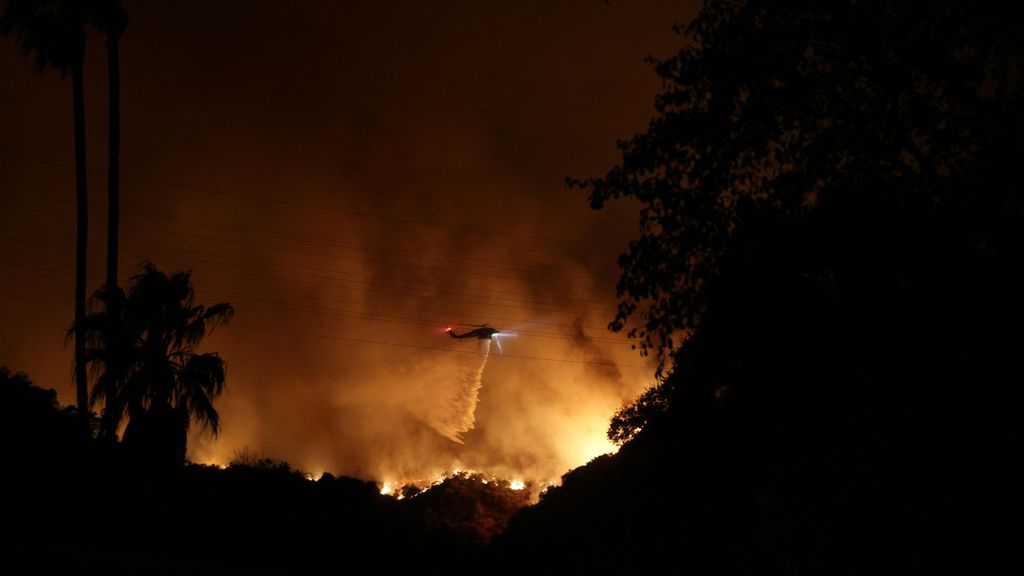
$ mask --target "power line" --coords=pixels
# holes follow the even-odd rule
[[[201,228],[216,229],[291,241],[323,245],[372,254],[382,254],[420,260],[437,261],[446,264],[473,267],[496,268],[500,270],[584,280],[605,279],[615,279],[613,275],[599,274],[585,275],[568,273],[546,268],[533,268],[518,266],[508,262],[471,257],[457,258],[399,251],[360,245],[317,237],[253,229],[248,227],[128,210],[122,210],[123,214],[143,218],[178,223]],[[239,240],[197,235],[122,223],[122,226],[159,231],[164,233],[274,250],[352,260],[358,259],[349,256],[244,242]],[[57,203],[67,206],[72,199],[63,199],[20,191],[12,191],[14,195]],[[500,278],[516,278],[512,276],[503,276],[466,270],[451,270],[417,266],[423,269],[446,273],[455,273]],[[370,260],[378,264],[409,267],[409,263]],[[549,281],[549,283],[571,286],[582,286],[578,283]],[[5,206],[5,208],[40,213],[20,206]],[[601,284],[594,287],[611,287],[612,285]]]
[[[211,292],[207,290],[207,294],[233,301],[241,305],[264,309],[299,312],[369,321],[410,325],[428,327],[438,327],[438,323],[406,317],[382,315],[369,312],[354,311],[302,304],[269,302],[264,300],[246,300],[244,296],[240,299],[233,294],[217,291]],[[571,335],[520,329],[515,329],[514,334],[545,339],[565,340],[571,340]],[[619,344],[623,344],[626,340],[586,336],[587,341]]]
[[[511,294],[511,292],[489,291],[485,294],[457,292],[449,285],[432,285],[422,282],[418,284],[436,293],[413,292],[408,284],[396,284],[392,282],[383,285],[395,288],[382,293],[421,298],[434,298],[465,305],[510,307],[523,310],[532,309],[549,312],[565,312],[564,304],[547,300],[526,300],[519,298],[502,298],[493,294]],[[390,254],[402,257],[443,262],[456,261],[450,257],[407,253],[344,243],[317,237],[257,230],[244,227],[142,213],[133,213],[143,218],[175,221],[186,225],[256,234],[270,238],[334,246],[377,254]],[[375,286],[382,282],[373,283],[358,279],[310,274],[300,275],[310,280],[304,281],[289,277],[241,272],[229,272],[235,274],[304,283],[321,288],[329,287],[350,288],[350,286],[326,285],[321,281],[337,282],[367,286]],[[316,311],[349,315],[358,314],[357,318],[364,319],[368,317],[393,321],[423,323],[418,320],[412,320],[406,317],[307,305],[285,302],[288,311]],[[518,267],[506,262],[489,261],[484,259],[466,258],[477,265],[532,274],[541,273],[570,277],[592,279],[587,276],[565,274],[561,272]],[[183,233],[175,234],[207,241],[224,242],[270,250],[280,250],[334,258],[345,258],[341,256],[252,243],[245,243],[235,240]],[[206,256],[228,258],[232,256],[217,253],[199,252],[184,248],[164,246],[160,244],[142,243],[157,250],[159,254],[167,255],[169,251],[180,253],[196,253]],[[266,268],[252,265],[253,260],[248,265],[235,262],[225,262],[208,258],[197,260],[219,267],[228,266],[236,268],[266,272]],[[344,274],[348,273],[311,266],[305,266],[286,263],[273,263],[277,267],[287,267],[326,272],[333,274]],[[58,198],[21,192],[14,192],[19,195],[67,205],[71,198]],[[447,316],[459,316],[449,311],[425,310],[413,308],[402,308],[401,310],[416,313],[443,314]],[[597,301],[554,296],[547,296],[553,300],[561,300],[567,303],[592,302]],[[313,298],[308,296],[262,291],[271,297],[284,296],[295,298]],[[317,296],[316,299],[354,305],[366,304]],[[408,265],[404,263],[370,260],[374,264],[387,266]],[[56,247],[45,243],[21,239],[16,241],[52,248]],[[243,290],[261,293],[256,290],[225,285],[219,285],[227,290]],[[573,326],[548,322],[529,322],[544,325],[578,328]],[[484,273],[474,273],[485,278],[509,278],[505,276]],[[448,273],[453,271],[419,266],[426,271]],[[601,313],[605,312],[604,307],[599,310],[583,306],[583,310]],[[142,227],[129,224],[125,227],[147,230],[154,230],[150,227]],[[558,311],[543,307],[553,305],[562,306]],[[496,303],[492,300],[502,300],[511,304]],[[173,233],[164,229],[156,230],[166,234]],[[221,268],[217,268],[213,271],[229,273]],[[57,238],[69,243],[69,238]],[[514,319],[504,318],[509,321],[522,322]],[[384,306],[369,305],[380,309]],[[466,270],[458,273],[473,273]],[[67,169],[67,165],[56,165]],[[567,286],[577,286],[568,282]],[[171,255],[171,259],[179,257]]]
[[[346,209],[333,206],[313,204],[263,196],[257,196],[228,191],[210,187],[164,181],[147,176],[126,176],[122,174],[121,178],[123,182],[135,182],[184,190],[244,199],[285,206],[319,210],[336,213],[341,213],[359,217],[390,221],[405,224],[415,224],[470,232],[580,245],[615,249],[615,245],[603,243],[487,229],[478,227],[399,217],[359,210]],[[56,162],[40,160],[14,154],[0,153],[0,157],[3,157],[20,161],[57,167],[67,170],[72,170],[73,166]],[[97,174],[106,174],[106,170],[96,170],[90,169],[86,171]]]
[[[231,323],[226,327],[290,336],[298,336],[373,345],[437,351],[451,353],[474,354],[480,353],[445,347],[438,347],[333,335],[252,326],[235,323]],[[526,360],[566,363],[589,365],[609,366],[632,369],[649,370],[648,366],[628,364],[619,364],[614,362],[582,360],[577,359],[545,357],[527,355],[507,354],[501,353],[498,357]],[[71,301],[4,292],[0,292],[0,296],[27,300],[40,301],[70,306]]]
[[[222,273],[281,281],[292,284],[304,284],[320,288],[329,287],[336,288],[366,290],[341,283],[370,284],[366,282],[360,282],[329,276],[305,274],[298,274],[287,276],[277,274],[272,270],[267,273],[268,269],[221,261],[192,257],[189,261],[177,260],[175,256],[165,254],[160,258],[166,263],[170,263],[179,268],[191,268],[196,261],[217,266],[237,268],[237,270],[214,269]],[[530,301],[504,302],[495,301],[495,297],[447,293],[437,290],[433,293],[413,292],[401,287],[390,289],[375,288],[372,293],[442,301],[526,311],[556,313],[564,313],[567,307],[550,308],[559,304],[554,302],[543,303]],[[575,310],[601,314],[604,309],[575,306]],[[19,239],[9,239],[9,241],[42,245]],[[136,252],[141,257],[153,257],[152,253]],[[68,239],[62,239],[66,242],[73,242]],[[254,272],[246,270],[258,270]]]
[[[313,267],[307,267],[285,263],[273,263],[274,268],[258,265],[262,263],[251,261],[226,261],[209,258],[216,257],[234,259],[230,256],[185,248],[171,247],[135,241],[133,245],[148,246],[167,255],[167,251],[199,255],[189,257],[189,263],[198,262],[238,269],[232,274],[294,282],[329,282],[338,287],[358,289],[372,288],[375,293],[409,296],[509,308],[528,309],[551,312],[562,312],[565,306],[572,305],[573,309],[601,313],[605,307],[596,308],[572,301],[562,302],[503,297],[489,294],[460,292],[447,285],[433,285],[427,282],[418,282],[427,292],[410,290],[413,286],[391,282],[358,280],[336,276],[344,273]],[[286,276],[275,269],[281,267],[300,268],[312,268],[329,273],[320,274],[293,272]],[[75,242],[71,238],[64,236],[58,231],[53,231],[51,238],[67,243]],[[17,238],[7,238],[12,241],[38,245],[46,244]],[[555,310],[549,306],[563,306]]]
[[[398,347],[470,354],[478,354],[478,353],[447,348],[372,340],[359,338],[329,335],[250,326],[245,325],[231,324],[230,327],[266,332],[297,336],[311,337],[318,338]],[[612,366],[620,368],[641,369],[650,369],[646,366],[627,364],[618,364],[613,362],[580,360],[576,359],[544,357],[500,353],[499,357],[544,361],[596,365]]]
[[[518,266],[509,262],[466,256],[456,257],[407,252],[372,246],[366,246],[319,237],[257,229],[243,226],[136,211],[123,209],[121,214],[166,222],[173,222],[205,229],[216,229],[265,237],[277,240],[282,239],[297,242],[341,248],[347,250],[375,254],[382,254],[421,260],[436,261],[446,264],[488,268],[532,274],[537,274],[589,281],[595,279],[614,280],[617,276],[605,274],[574,274],[546,268],[534,268]],[[20,191],[11,191],[12,195],[59,204],[69,210],[71,198],[60,198]],[[293,249],[283,249],[291,252],[340,258],[337,254],[329,254]],[[19,210],[40,214],[44,213],[21,206],[5,206],[5,209]],[[215,240],[235,243],[239,241],[208,237]],[[282,249],[262,244],[255,244],[261,248]],[[182,233],[164,231],[176,235]],[[578,284],[566,283],[568,285],[578,286]]]
[[[461,315],[450,311],[434,311],[406,307],[371,305],[349,300],[336,299],[320,296],[310,296],[276,292],[216,283],[207,281],[203,283],[202,291],[207,294],[218,295],[242,304],[258,308],[324,314],[367,320],[376,320],[434,327],[435,323],[400,315],[381,314],[376,312],[320,306],[290,302],[283,302],[274,296],[281,296],[331,302],[371,308],[384,308],[423,315],[425,314],[450,318]],[[506,321],[512,324],[534,324],[573,329],[604,330],[590,326],[577,325],[500,317],[492,317],[491,321]],[[39,266],[38,260],[33,262],[15,262],[14,264],[23,268],[63,276],[63,271]],[[516,332],[526,335],[563,339],[571,338],[569,334],[517,329]],[[245,295],[241,296],[219,290],[209,290],[211,286],[223,290],[252,292],[271,299],[265,300]],[[622,339],[594,336],[585,336],[588,340],[597,342],[622,343]],[[97,275],[102,274],[102,270],[96,267],[90,267],[90,272]],[[121,279],[127,279],[128,275],[124,272]],[[48,263],[59,265],[58,261]]]

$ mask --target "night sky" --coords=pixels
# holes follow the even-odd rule
[[[695,16],[696,2],[579,0],[560,2],[315,3],[303,10],[278,2],[127,2],[130,22],[122,41],[122,284],[147,257],[165,271],[191,269],[199,303],[231,302],[237,316],[205,340],[202,349],[219,351],[228,362],[227,394],[217,403],[224,429],[216,442],[194,429],[188,455],[196,462],[225,463],[243,451],[287,461],[315,475],[325,470],[384,481],[416,480],[460,467],[543,482],[612,448],[604,437],[610,415],[653,382],[653,364],[605,327],[615,312],[616,257],[637,233],[637,206],[622,201],[595,213],[582,192],[564,188],[564,178],[601,175],[619,159],[614,142],[644,129],[660,84],[644,57],[670,56],[680,43],[671,26]],[[71,346],[63,341],[73,316],[74,185],[70,78],[35,73],[12,37],[0,43],[0,239],[0,363],[28,373],[40,386],[57,388],[62,404],[73,403]],[[103,283],[106,204],[106,75],[103,39],[95,33],[89,40],[85,72],[90,206],[89,292]],[[443,329],[484,323],[515,334],[485,356],[484,341],[449,339]]]

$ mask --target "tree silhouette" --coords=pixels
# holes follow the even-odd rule
[[[1022,123],[1019,101],[1022,33],[1015,13],[978,2],[938,2],[924,14],[911,3],[844,2],[782,8],[763,1],[709,1],[692,24],[678,29],[687,44],[675,57],[655,63],[665,87],[647,131],[619,144],[623,161],[603,177],[568,182],[589,192],[594,209],[618,197],[634,197],[642,203],[640,236],[620,258],[619,307],[611,326],[615,331],[628,327],[644,352],[656,352],[661,359],[699,325],[707,289],[715,280],[723,256],[745,226],[760,226],[757,221],[796,222],[826,211],[838,216],[876,218],[885,210],[895,217],[940,210],[976,224],[992,213],[1019,213],[1021,203],[1004,178]],[[990,238],[993,232],[971,230]]]
[[[76,202],[76,266],[74,296],[75,307],[74,336],[76,397],[79,413],[88,414],[88,399],[84,325],[82,321],[86,312],[86,281],[88,226],[88,204],[86,166],[83,68],[85,49],[85,27],[88,16],[89,2],[63,1],[40,2],[32,0],[6,0],[0,8],[0,35],[15,34],[20,42],[23,53],[34,60],[35,67],[40,72],[48,68],[60,70],[62,77],[70,71],[72,80],[75,156]]]
[[[93,294],[90,300],[92,311],[84,320],[87,336],[87,360],[91,364],[94,380],[89,400],[91,406],[104,405],[100,415],[99,436],[106,440],[116,440],[119,429],[127,408],[123,403],[125,399],[120,392],[138,358],[137,348],[137,321],[127,315],[127,294],[119,287],[103,285]]]
[[[120,118],[120,76],[119,49],[120,39],[128,21],[128,16],[122,5],[121,0],[95,0],[90,17],[95,27],[107,37],[108,109],[108,200],[106,285],[110,287],[117,287],[119,222]]]
[[[1009,456],[1020,452],[1024,391],[1013,378],[1024,339],[1017,328],[1024,319],[1024,217],[1018,165],[1024,151],[1021,65],[1024,61],[1022,22],[1011,9],[980,2],[932,2],[925,12],[912,3],[851,1],[787,4],[754,1],[708,1],[696,21],[682,29],[686,46],[673,58],[655,64],[665,87],[648,130],[621,144],[622,162],[601,178],[571,181],[599,208],[616,197],[632,197],[642,202],[640,237],[621,258],[620,305],[612,327],[631,330],[645,353],[656,353],[672,368],[654,387],[616,415],[608,435],[623,446],[616,455],[563,478],[563,486],[512,522],[504,540],[510,558],[556,557],[550,568],[636,571],[674,563],[699,572],[862,573],[960,567],[1000,573],[1019,560],[1017,518],[1024,508],[1024,476]]]
[[[92,436],[87,423],[79,415],[74,407],[62,407],[58,404],[56,390],[37,387],[27,375],[21,372],[11,373],[6,366],[0,365],[0,446],[6,466],[32,481],[36,481],[67,466],[84,454]],[[7,476],[6,481],[15,480]]]
[[[197,348],[209,329],[228,322],[234,310],[227,302],[205,307],[195,304],[190,272],[184,271],[166,275],[147,261],[132,279],[132,285],[126,296],[120,289],[111,290],[106,286],[96,292],[92,300],[94,310],[85,319],[90,345],[87,356],[97,375],[90,400],[95,404],[102,402],[101,434],[114,437],[123,419],[128,418],[122,439],[126,446],[159,462],[181,462],[185,455],[187,434],[191,420],[197,420],[215,435],[219,433],[219,416],[212,402],[223,392],[225,381],[225,362],[217,353],[197,353]]]

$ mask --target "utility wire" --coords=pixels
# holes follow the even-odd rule
[[[237,303],[258,308],[332,315],[357,319],[382,321],[427,326],[434,326],[438,323],[421,320],[424,315],[448,319],[463,315],[449,311],[425,310],[421,308],[409,308],[392,306],[372,305],[349,300],[335,299],[319,296],[300,295],[275,292],[204,281],[201,288],[204,294],[217,295]],[[346,308],[339,308],[283,301],[279,296],[287,298],[302,298],[370,308],[383,308],[393,311],[410,312],[418,315],[417,319],[412,317]],[[50,274],[47,278],[61,277],[66,273],[62,270],[42,267],[38,264],[62,265],[60,262],[40,262],[36,259],[32,261],[22,261],[6,262],[24,269]],[[579,329],[602,330],[591,326],[580,326],[549,322],[524,320],[520,318],[492,317],[492,321],[506,321],[511,324],[536,324],[575,330]],[[525,335],[563,339],[572,338],[567,332],[558,333],[516,328],[516,333]],[[587,336],[587,340],[619,344],[625,340],[598,336]],[[88,270],[95,275],[101,275],[103,271],[99,267],[93,266]],[[253,292],[257,296],[237,295],[241,292]],[[129,280],[130,273],[122,273],[122,280]],[[460,322],[454,324],[466,324]]]
[[[235,323],[230,323],[227,327],[260,332],[283,335],[308,337],[373,345],[437,351],[451,353],[478,354],[478,352],[462,350],[455,348],[429,346],[342,336],[252,326]],[[577,359],[545,357],[527,355],[507,354],[499,354],[494,358],[507,358],[527,360],[592,365],[613,366],[619,368],[650,370],[648,366],[628,364],[619,364],[614,362],[581,360]],[[0,292],[0,296],[12,298],[44,302],[70,306],[71,301],[4,292]]]
[[[468,267],[495,268],[501,270],[585,280],[589,282],[595,279],[614,280],[617,276],[604,274],[583,275],[564,272],[547,268],[526,267],[513,264],[509,262],[464,256],[458,257],[423,254],[357,244],[307,235],[262,230],[244,226],[129,210],[122,208],[122,214],[152,220],[178,223],[199,228],[229,231],[281,240],[336,247],[346,250],[375,254],[381,254],[411,259],[434,261]],[[20,191],[11,191],[12,195],[59,204],[69,210],[72,198],[61,198]],[[291,248],[282,248],[260,244],[253,244],[259,247],[312,255],[328,256],[334,258],[346,258],[337,254],[328,254]],[[40,214],[44,212],[20,206],[4,206],[4,208]],[[212,240],[235,243],[242,242],[223,238],[203,237]],[[408,264],[374,260],[375,263],[408,266]],[[151,226],[133,225],[138,228],[153,230]],[[164,232],[175,235],[190,235],[163,230]],[[460,269],[457,273],[474,274]],[[501,276],[476,273],[493,277],[506,277]],[[581,286],[574,283],[564,283],[571,286]],[[611,284],[597,286],[611,287]],[[436,269],[442,272],[451,270]],[[122,226],[133,226],[128,223]]]
[[[547,301],[499,296],[493,294],[460,292],[447,285],[439,285],[413,280],[403,283],[381,281],[375,282],[341,277],[337,275],[346,273],[315,267],[308,267],[286,263],[274,263],[261,266],[259,262],[241,260],[228,255],[134,241],[132,246],[147,246],[167,256],[168,251],[185,254],[190,267],[195,261],[239,270],[235,274],[293,282],[300,281],[326,282],[338,287],[359,290],[371,289],[376,293],[380,293],[496,306],[510,308],[531,309],[550,312],[562,312],[568,307],[572,309],[597,313],[603,312],[607,308],[582,305],[581,301]],[[74,240],[56,231],[47,237],[72,245]],[[318,274],[306,272],[281,272],[282,267],[320,270],[327,273]],[[7,237],[11,241],[44,246],[41,242]],[[560,306],[556,309],[550,306]]]
[[[617,246],[604,243],[488,229],[479,227],[392,216],[365,211],[348,209],[327,205],[306,203],[278,198],[258,196],[223,190],[216,188],[183,183],[176,183],[145,176],[126,176],[122,174],[121,178],[123,182],[135,182],[177,189],[196,193],[211,194],[234,198],[239,198],[292,207],[310,209],[406,224],[414,224],[470,232],[580,245],[607,248],[614,248]],[[67,164],[37,159],[15,154],[0,153],[0,157],[3,157],[27,163],[39,164],[71,170],[75,167]],[[106,174],[106,170],[87,169],[87,173]]]

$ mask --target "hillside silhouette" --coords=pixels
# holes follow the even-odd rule
[[[225,468],[187,463],[176,468],[154,467],[129,446],[96,439],[91,431],[83,429],[74,408],[60,408],[54,391],[36,387],[26,375],[0,368],[0,407],[3,411],[5,522],[12,528],[3,548],[9,561],[50,571],[90,570],[118,574],[240,573],[285,574],[297,571],[349,569],[361,573],[389,573],[425,566],[442,566],[456,558],[482,560],[492,537],[504,527],[510,517],[528,503],[528,493],[474,474],[455,475],[425,490],[409,488],[405,499],[382,495],[376,482],[326,474],[315,480],[279,460],[243,454]],[[79,509],[64,495],[79,488],[87,495],[88,506]]]

